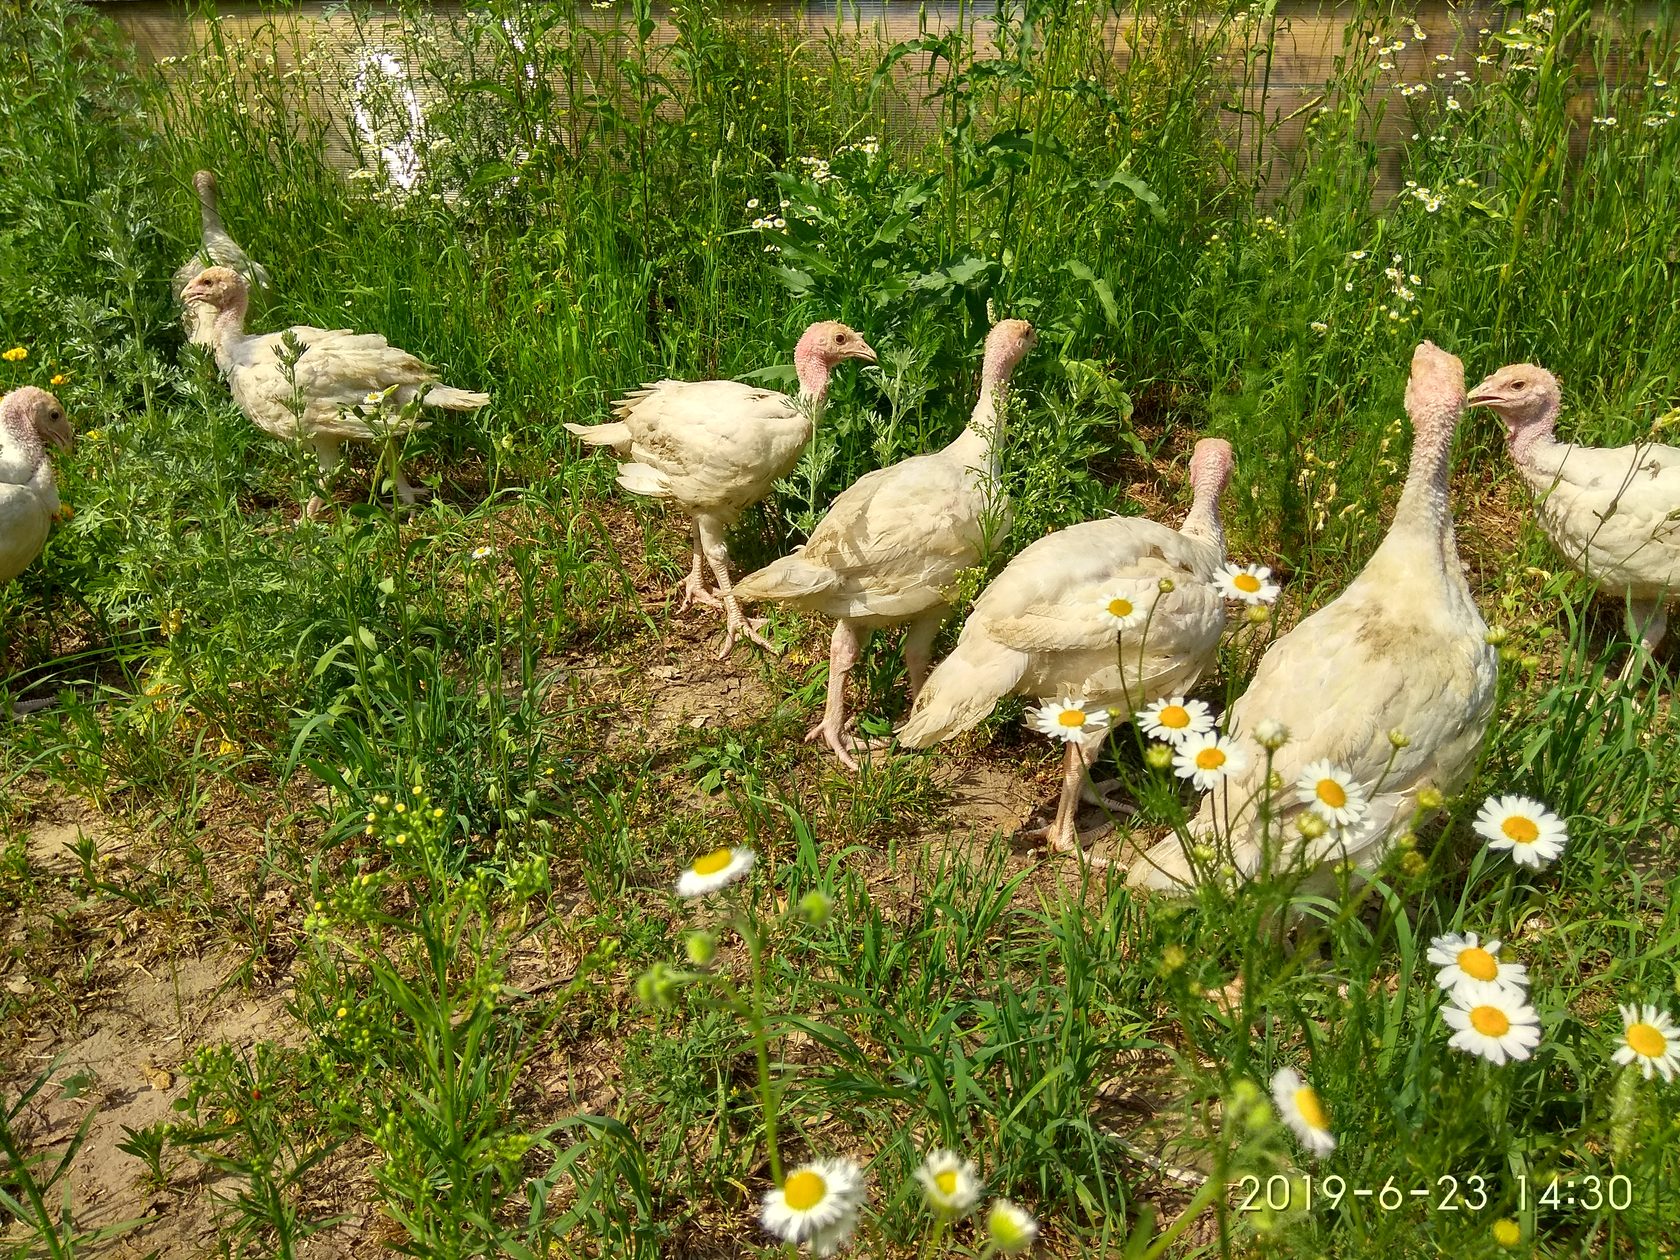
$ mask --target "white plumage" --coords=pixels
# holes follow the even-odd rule
[[[874,362],[875,353],[857,332],[836,321],[812,324],[798,342],[793,359],[801,388],[797,398],[734,381],[685,382],[666,379],[635,390],[613,405],[614,422],[595,426],[567,424],[566,429],[590,445],[611,447],[621,459],[617,483],[629,492],[670,501],[692,519],[692,566],[682,585],[679,612],[696,602],[724,608],[727,621],[720,659],[729,653],[739,631],[766,648],[774,648],[744,619],[730,579],[724,531],[750,505],[767,495],[775,481],[792,470],[810,439],[825,403],[832,367],[849,358]],[[702,560],[712,569],[719,593],[706,589]]]
[[[1228,713],[1227,726],[1249,753],[1247,765],[1208,794],[1189,829],[1195,845],[1208,844],[1217,856],[1212,863],[1193,864],[1176,835],[1157,844],[1130,869],[1132,884],[1178,890],[1228,861],[1243,879],[1269,868],[1308,875],[1343,858],[1368,866],[1381,860],[1393,835],[1412,820],[1425,787],[1450,795],[1471,774],[1492,712],[1498,661],[1463,574],[1455,543],[1448,488],[1452,438],[1465,401],[1462,363],[1427,341],[1415,351],[1405,402],[1415,431],[1406,485],[1388,534],[1359,575],[1339,597],[1304,620],[1268,648],[1249,687]],[[1305,768],[1323,760],[1344,771],[1370,805],[1360,824],[1307,841],[1295,824],[1307,805],[1295,787]],[[1254,738],[1256,726],[1267,719],[1282,723],[1290,736],[1269,760]],[[1271,797],[1272,822],[1263,830],[1258,815],[1269,768],[1283,784]],[[1403,733],[1402,747],[1388,737],[1391,730]]]
[[[185,288],[205,270],[214,266],[226,267],[239,273],[254,287],[266,290],[272,288],[269,274],[261,264],[253,261],[227,231],[219,214],[216,176],[209,169],[195,172],[193,180],[199,204],[201,223],[201,245],[176,271],[172,281],[172,290],[177,299],[184,300],[183,321],[191,344],[212,345],[216,311],[202,302],[186,301],[183,296]]]
[[[1648,442],[1613,448],[1596,448],[1557,442],[1552,435],[1561,405],[1560,385],[1551,373],[1533,364],[1502,367],[1471,391],[1468,403],[1493,408],[1505,424],[1508,455],[1536,498],[1537,519],[1543,531],[1573,567],[1596,583],[1601,592],[1627,601],[1631,631],[1648,654],[1662,642],[1666,630],[1668,602],[1680,596],[1680,448]]]
[[[419,397],[423,406],[469,411],[488,405],[489,395],[438,384],[436,370],[377,335],[297,325],[283,333],[248,335],[242,329],[249,291],[245,279],[229,268],[215,267],[202,272],[182,293],[186,300],[204,303],[217,312],[211,335],[217,363],[239,408],[262,430],[285,441],[305,441],[315,449],[324,482],[329,480],[340,462],[344,442],[383,443],[388,447],[398,496],[407,504],[417,497],[397,463],[394,439],[422,425],[400,412]],[[283,369],[284,340],[288,333],[301,348],[289,381]],[[307,511],[313,516],[324,503],[319,494],[311,498]],[[303,407],[301,419],[293,411],[294,390]]]
[[[924,682],[933,639],[950,610],[949,600],[959,574],[980,561],[985,546],[999,544],[1009,531],[1008,501],[1000,482],[1001,427],[1008,377],[1037,340],[1029,322],[1005,319],[988,334],[980,398],[962,435],[940,451],[907,459],[865,475],[838,496],[802,548],[739,581],[734,592],[744,603],[772,599],[835,619],[824,719],[807,733],[807,741],[821,737],[844,765],[856,769],[852,753],[871,744],[845,736],[844,695],[846,678],[873,630],[908,622],[905,656],[913,701]]]
[[[69,448],[73,432],[57,397],[31,385],[16,390],[0,398],[0,583],[12,580],[40,555],[60,506],[52,464],[46,446]]]
[[[1093,705],[1133,712],[1160,698],[1189,690],[1213,664],[1225,621],[1224,598],[1213,582],[1226,557],[1219,502],[1234,464],[1229,444],[1216,438],[1199,441],[1191,461],[1192,508],[1179,531],[1143,518],[1119,517],[1082,523],[1048,535],[1025,548],[979,596],[951,655],[934,670],[898,736],[902,745],[917,749],[954,736],[982,721],[1005,694],[1051,697],[1083,693]],[[1103,739],[1100,735],[1067,746],[1063,792],[1050,838],[1059,848],[1078,847],[1076,820],[1078,791]],[[1139,608],[1154,606],[1144,625],[1118,632],[1106,609],[1117,594]]]

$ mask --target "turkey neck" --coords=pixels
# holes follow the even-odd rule
[[[1439,554],[1444,574],[1457,576],[1462,584],[1450,507],[1448,478],[1452,444],[1458,418],[1457,410],[1422,407],[1420,416],[1413,416],[1414,438],[1407,479],[1389,531],[1371,562],[1375,563],[1394,547],[1404,551],[1396,560],[1405,569],[1415,568],[1415,549],[1421,546]]]
[[[200,207],[202,236],[207,242],[213,238],[225,238],[227,234],[219,215],[214,186],[207,183],[195,184]]]
[[[225,374],[229,371],[235,352],[245,339],[243,325],[246,312],[246,303],[242,298],[217,311],[213,324],[213,346],[218,368]]]
[[[32,423],[19,405],[14,403],[0,409],[0,429],[4,429],[8,440],[7,445],[16,445],[27,470],[35,470],[45,456],[44,442]]]
[[[1557,446],[1554,436],[1555,426],[1559,411],[1559,401],[1548,399],[1534,418],[1507,427],[1507,447],[1509,458],[1521,469],[1542,472],[1537,457]]]
[[[1220,498],[1224,487],[1222,479],[1210,478],[1194,485],[1192,505],[1179,531],[1182,535],[1212,547],[1222,562],[1226,555],[1226,541],[1219,509]]]
[[[798,402],[814,426],[820,419],[825,407],[830,381],[830,366],[819,352],[797,348],[795,354],[795,366],[799,384]]]

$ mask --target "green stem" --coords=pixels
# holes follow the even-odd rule
[[[765,1137],[772,1182],[779,1187],[783,1180],[777,1133],[777,1110],[774,1084],[770,1076],[768,1045],[766,1033],[762,967],[762,944],[750,914],[743,914],[737,921],[737,925],[748,947],[751,977],[751,994],[747,1012],[749,1028],[753,1038],[757,1060],[761,1101],[764,1117]]]

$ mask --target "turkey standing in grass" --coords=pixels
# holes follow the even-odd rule
[[[61,403],[52,393],[27,385],[0,398],[0,583],[11,581],[42,553],[52,522],[61,510],[52,464],[46,446],[69,449],[74,435]]]
[[[791,471],[811,437],[825,404],[832,368],[849,358],[875,362],[876,354],[857,332],[838,322],[817,322],[808,328],[795,348],[794,363],[800,387],[798,397],[734,381],[658,381],[631,392],[613,405],[615,422],[593,426],[566,424],[566,429],[589,445],[610,447],[623,459],[616,481],[625,491],[671,501],[692,520],[692,567],[681,587],[680,613],[694,603],[724,607],[727,625],[719,659],[727,657],[740,631],[764,648],[776,650],[743,616],[729,576],[724,530],[750,505],[764,497],[777,479]],[[705,587],[703,558],[717,580],[717,596]]]
[[[821,737],[845,766],[857,769],[852,753],[873,744],[845,735],[844,702],[846,676],[873,630],[908,622],[904,651],[913,702],[925,679],[933,640],[950,609],[949,600],[959,574],[980,561],[984,549],[1007,536],[1009,504],[1001,484],[1001,432],[1008,378],[1037,340],[1030,323],[1004,319],[987,336],[979,401],[962,435],[939,452],[910,458],[866,475],[838,496],[802,548],[739,581],[734,592],[741,601],[773,600],[835,618],[824,718],[806,734],[807,743]]]
[[[199,203],[201,220],[201,245],[175,273],[172,283],[173,294],[184,303],[183,318],[191,344],[212,346],[216,311],[204,303],[185,300],[185,288],[207,268],[218,266],[229,268],[241,274],[251,285],[264,290],[272,288],[269,276],[262,264],[253,261],[225,229],[218,212],[216,176],[210,170],[200,170],[192,177]]]
[[[1626,600],[1630,632],[1641,644],[1624,669],[1624,679],[1637,661],[1655,650],[1666,634],[1667,602],[1680,595],[1680,448],[1647,442],[1607,449],[1560,443],[1552,436],[1562,400],[1557,379],[1543,368],[1523,363],[1499,369],[1470,392],[1468,403],[1494,409],[1505,425],[1508,455],[1536,497],[1538,524],[1565,558],[1604,592]]]
[[[1274,642],[1262,658],[1250,685],[1228,713],[1227,729],[1247,752],[1246,764],[1213,787],[1189,827],[1193,848],[1206,844],[1214,857],[1193,862],[1176,834],[1158,843],[1132,865],[1132,884],[1181,891],[1214,866],[1229,862],[1241,879],[1266,869],[1311,874],[1326,864],[1346,860],[1367,865],[1382,860],[1391,835],[1411,823],[1426,787],[1450,794],[1472,774],[1493,708],[1498,659],[1464,576],[1455,542],[1448,487],[1452,438],[1465,403],[1462,363],[1426,341],[1415,350],[1405,401],[1414,432],[1410,469],[1391,527],[1377,551],[1343,593]],[[1289,736],[1269,756],[1255,736],[1264,722],[1280,723]],[[1346,825],[1299,829],[1299,816],[1311,808],[1322,821],[1330,810],[1341,810]],[[1258,807],[1273,773],[1283,786],[1270,794],[1270,824],[1262,827]]]
[[[279,439],[307,442],[316,452],[323,482],[328,484],[340,461],[344,442],[385,443],[398,498],[411,505],[418,495],[400,471],[395,440],[422,424],[401,412],[417,399],[423,406],[465,411],[488,405],[489,395],[438,384],[436,370],[377,335],[297,325],[283,333],[248,335],[243,331],[249,289],[243,277],[226,267],[213,267],[200,274],[182,291],[184,300],[204,303],[216,312],[211,341],[218,365],[238,405],[257,427]],[[283,367],[284,339],[289,333],[301,349],[288,380]],[[325,504],[319,492],[311,497],[305,514],[316,515]],[[294,391],[303,415],[294,414]]]
[[[1225,562],[1225,540],[1218,506],[1234,465],[1230,445],[1219,438],[1198,441],[1189,468],[1194,503],[1179,531],[1140,517],[1118,517],[1082,523],[1050,534],[1025,548],[979,596],[951,655],[934,670],[897,737],[904,746],[918,749],[957,735],[982,721],[1004,695],[1052,696],[1082,694],[1088,707],[1113,707],[1129,714],[1156,700],[1190,690],[1214,662],[1225,621],[1224,598],[1214,579]],[[1066,745],[1063,788],[1048,838],[1059,849],[1079,852],[1078,801],[1089,768],[1100,750],[1107,731],[1099,730]]]

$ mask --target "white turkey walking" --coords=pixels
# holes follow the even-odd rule
[[[594,426],[567,424],[566,429],[590,445],[611,447],[623,460],[616,481],[625,491],[671,501],[692,520],[692,566],[681,587],[680,612],[696,602],[725,608],[726,629],[719,660],[727,656],[740,632],[765,648],[775,649],[742,615],[728,571],[729,558],[723,532],[746,508],[768,494],[774,482],[793,469],[810,438],[825,406],[832,368],[849,358],[875,362],[875,353],[858,333],[839,322],[817,322],[808,328],[796,346],[793,359],[800,387],[797,397],[734,381],[658,381],[631,392],[612,406],[616,421]],[[713,570],[718,595],[706,589],[702,560]]]
[[[1230,445],[1219,438],[1198,441],[1189,468],[1194,503],[1179,531],[1140,517],[1118,517],[1081,523],[1041,538],[1019,553],[978,598],[951,655],[934,670],[897,737],[904,747],[922,748],[970,729],[987,716],[1004,695],[1082,696],[1088,710],[1112,707],[1131,714],[1156,700],[1189,691],[1214,663],[1225,620],[1224,598],[1214,581],[1226,558],[1219,504],[1234,465]],[[1078,851],[1077,811],[1080,791],[1106,734],[1103,727],[1066,743],[1063,788],[1049,836],[1057,848]]]
[[[48,445],[68,450],[74,435],[61,403],[52,393],[27,385],[0,398],[0,583],[11,581],[40,555],[60,506],[53,467],[47,451]]]
[[[347,441],[385,444],[398,496],[406,505],[418,497],[399,467],[395,440],[422,424],[401,412],[418,398],[423,406],[465,411],[488,405],[489,395],[438,384],[438,371],[377,335],[297,325],[283,333],[248,335],[243,330],[249,286],[234,270],[216,266],[201,273],[182,293],[186,300],[204,303],[216,312],[211,337],[217,363],[238,406],[259,429],[284,440],[306,442],[315,450],[323,482],[330,483]],[[283,362],[287,332],[302,349],[288,379]],[[325,503],[318,492],[309,501],[306,514],[314,516]],[[301,419],[292,408],[301,402]]]
[[[963,433],[939,452],[913,457],[865,475],[838,496],[802,548],[741,580],[734,589],[741,601],[774,600],[837,619],[832,638],[827,698],[823,720],[806,733],[808,742],[821,737],[844,765],[857,769],[852,753],[873,743],[845,736],[845,680],[873,629],[908,623],[904,651],[913,702],[925,679],[933,640],[950,609],[949,601],[959,574],[980,561],[984,547],[1001,542],[1008,532],[1008,502],[1001,485],[1001,435],[1008,378],[1037,340],[1029,322],[1005,319],[992,329],[986,341],[980,398]]]
[[[204,303],[185,300],[185,288],[205,270],[214,266],[226,267],[239,273],[253,286],[265,290],[272,288],[269,274],[261,264],[254,262],[226,230],[219,213],[217,180],[213,172],[201,169],[193,177],[201,217],[201,245],[176,272],[172,281],[172,292],[184,304],[183,321],[192,344],[208,346],[212,345],[216,311]]]
[[[1680,596],[1680,448],[1647,442],[1614,448],[1596,448],[1557,442],[1553,435],[1562,400],[1557,379],[1540,366],[1521,364],[1501,368],[1474,388],[1467,402],[1492,408],[1504,423],[1509,456],[1536,498],[1538,523],[1567,561],[1605,593],[1626,601],[1630,631],[1642,648],[1628,661],[1628,668],[1663,642],[1667,621],[1666,603]]]
[[[1193,862],[1177,835],[1159,842],[1131,867],[1130,883],[1158,889],[1181,889],[1228,861],[1244,879],[1264,869],[1312,873],[1321,865],[1346,859],[1367,864],[1381,860],[1392,834],[1411,822],[1426,787],[1450,794],[1472,773],[1494,704],[1497,660],[1457,555],[1448,490],[1452,439],[1465,402],[1462,363],[1427,341],[1415,350],[1405,401],[1414,431],[1410,468],[1391,527],[1377,551],[1341,595],[1270,645],[1250,685],[1229,711],[1227,727],[1247,754],[1245,764],[1210,790],[1189,829],[1193,849],[1207,845],[1214,856]],[[1322,818],[1337,809],[1347,825],[1327,827],[1310,838],[1295,824],[1309,808]],[[1280,723],[1289,736],[1269,759],[1255,737],[1262,723]],[[1271,822],[1264,828],[1257,815],[1270,771],[1283,786],[1271,794]]]

